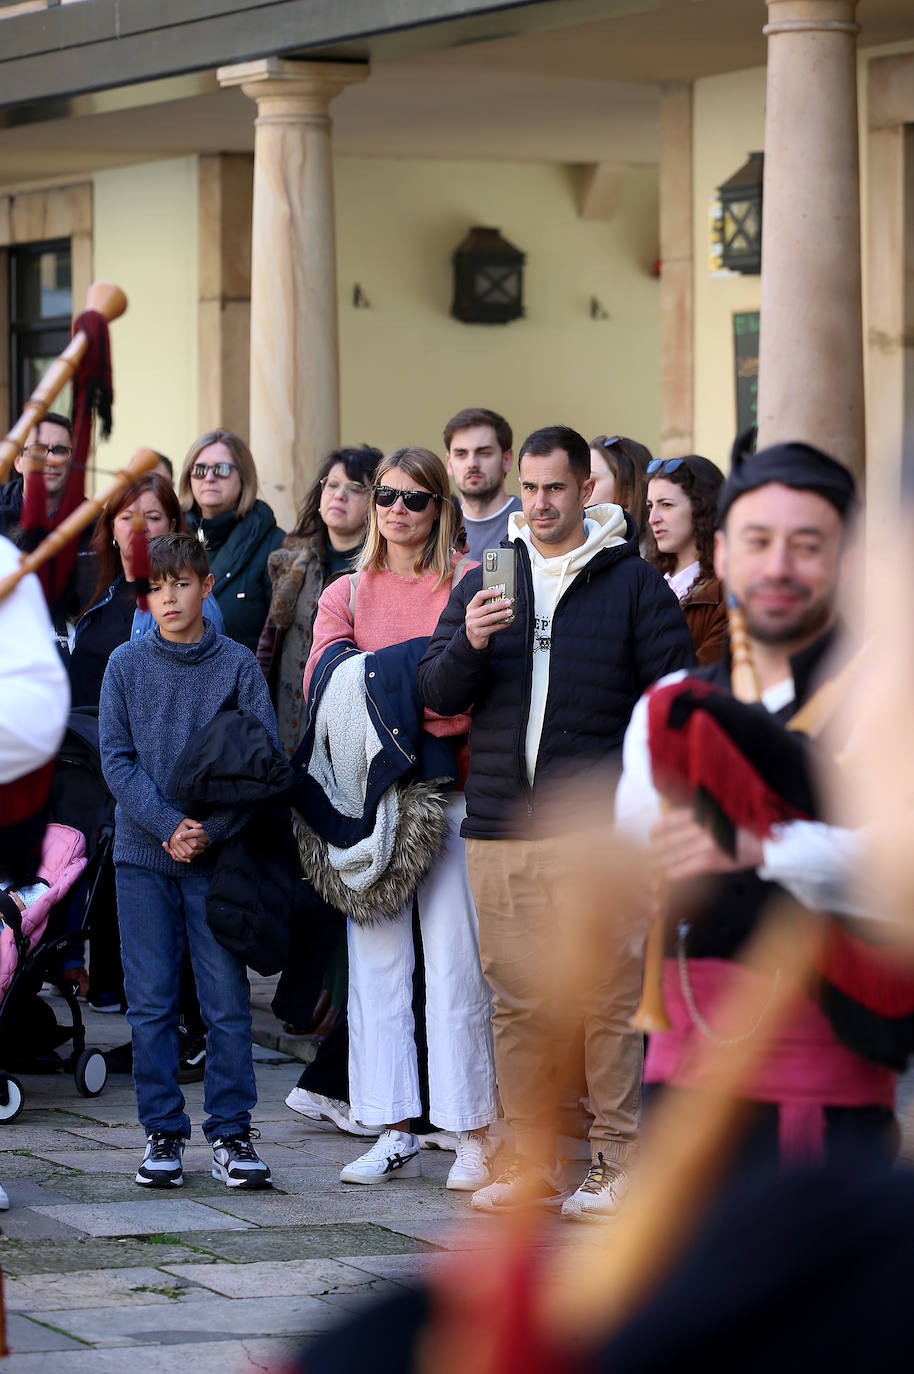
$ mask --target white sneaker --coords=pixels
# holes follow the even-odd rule
[[[457,1140],[456,1159],[449,1172],[446,1184],[447,1189],[461,1191],[475,1191],[488,1183],[491,1176],[490,1161],[494,1154],[494,1148],[490,1142],[486,1129],[460,1132]]]
[[[9,1198],[4,1188],[0,1184],[0,1210],[6,1210],[10,1207]]]
[[[388,1181],[396,1177],[420,1177],[419,1142],[414,1134],[391,1129],[383,1131],[374,1145],[366,1153],[343,1168],[340,1174],[340,1182],[372,1185]]]
[[[292,1110],[312,1120],[322,1120],[332,1123],[337,1129],[346,1134],[362,1137],[370,1137],[375,1135],[376,1131],[357,1122],[351,1117],[349,1103],[318,1094],[296,1087],[292,1089],[285,1099],[285,1104]]]
[[[592,1163],[585,1179],[572,1195],[566,1199],[562,1207],[562,1217],[574,1221],[600,1223],[614,1218],[629,1185],[628,1175],[621,1168],[608,1165],[599,1151],[597,1157]]]
[[[433,1149],[445,1151],[456,1152],[458,1145],[458,1134],[442,1130],[434,1129],[432,1131],[418,1135],[420,1148],[429,1150]]]

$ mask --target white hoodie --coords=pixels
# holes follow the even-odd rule
[[[543,557],[533,545],[528,524],[521,512],[512,512],[508,522],[508,538],[512,541],[520,537],[526,543],[531,560],[534,604],[533,610],[532,683],[525,744],[526,764],[529,783],[533,784],[547,700],[551,657],[551,628],[554,611],[566,587],[600,550],[618,546],[627,542],[625,513],[619,506],[611,504],[588,507],[584,521],[585,542],[567,553],[550,558]]]

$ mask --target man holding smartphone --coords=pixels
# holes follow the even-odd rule
[[[531,433],[519,450],[522,514],[511,514],[506,545],[516,556],[513,605],[495,587],[484,589],[482,570],[470,571],[454,589],[417,673],[426,705],[445,716],[472,709],[470,773],[466,785],[467,866],[480,920],[480,948],[484,973],[493,990],[496,1071],[506,1118],[515,1131],[517,1156],[497,1179],[473,1195],[473,1206],[490,1212],[559,1199],[562,1188],[555,1165],[554,1127],[545,1119],[539,1090],[554,1058],[553,1032],[542,1004],[544,973],[553,958],[569,871],[561,834],[544,835],[541,817],[555,788],[568,779],[604,778],[617,765],[628,718],[642,691],[663,674],[695,663],[691,639],[678,603],[657,572],[640,557],[635,523],[615,504],[586,508],[593,490],[588,443],[566,426],[551,426]],[[642,1039],[627,1024],[640,996],[641,961],[620,947],[610,984],[584,1015],[585,1074],[594,1121],[591,1133],[593,1161],[584,1182],[563,1204],[563,1215],[576,1220],[600,1221],[615,1214],[636,1145],[640,1097]]]

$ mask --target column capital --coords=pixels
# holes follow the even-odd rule
[[[295,106],[304,114],[326,114],[330,103],[348,85],[363,81],[370,75],[369,63],[298,61],[269,57],[264,59],[218,68],[216,75],[221,87],[240,86],[246,96],[257,103],[281,101],[291,111]]]
[[[769,22],[763,27],[763,35],[769,37],[815,31],[841,33],[855,38],[860,29],[856,21],[857,0],[766,0]]]

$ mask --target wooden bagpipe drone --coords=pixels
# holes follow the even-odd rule
[[[70,470],[61,501],[53,515],[48,514],[42,462],[23,454],[23,498],[19,544],[24,546],[18,566],[0,580],[0,603],[10,596],[28,573],[38,574],[49,606],[60,594],[73,570],[79,535],[95,520],[108,502],[154,467],[159,457],[149,448],[138,449],[124,468],[114,474],[106,488],[91,498],[85,496],[85,476],[95,414],[99,417],[103,433],[110,432],[112,391],[108,323],[123,314],[127,307],[126,295],[117,286],[98,282],[89,289],[86,310],[75,320],[71,342],[49,369],[25,405],[22,413],[0,445],[0,482],[4,481],[31,433],[46,416],[54,400],[68,382],[73,384],[73,445]],[[37,864],[44,827],[44,809],[52,779],[54,760],[32,773],[0,786],[0,866],[25,879]],[[130,535],[134,566],[140,579],[148,577],[148,557],[144,525],[141,514]],[[137,590],[140,598],[149,585],[139,580]]]

